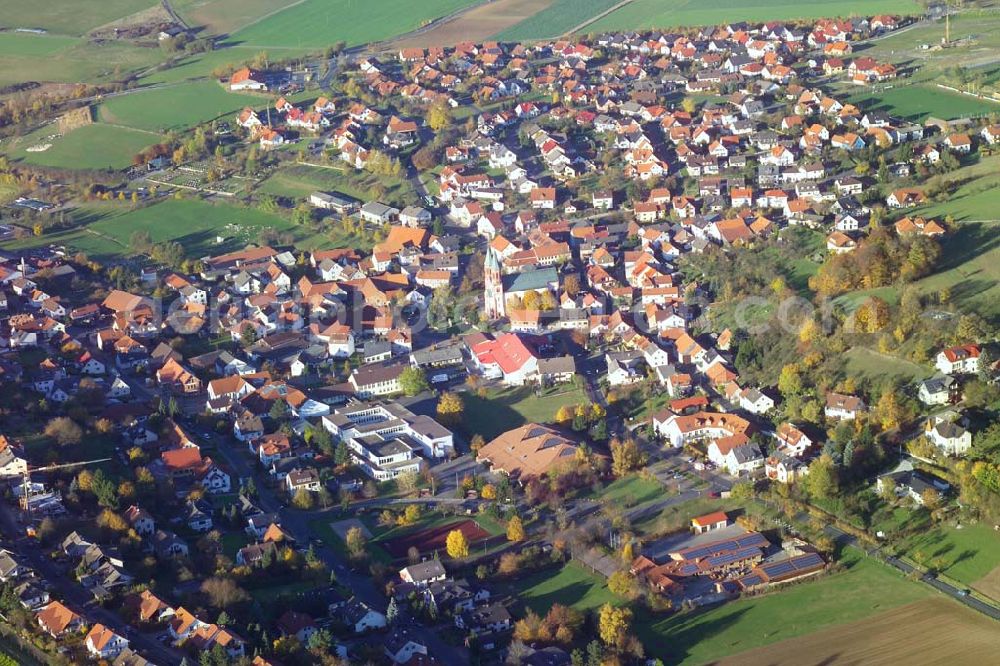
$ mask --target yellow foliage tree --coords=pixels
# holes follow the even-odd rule
[[[522,521],[518,516],[513,516],[508,522],[506,534],[508,540],[514,542],[519,542],[524,540],[526,536]]]
[[[617,608],[608,602],[600,609],[599,618],[599,636],[606,645],[621,649],[627,639],[633,612],[627,608]]]
[[[467,557],[469,553],[469,544],[467,539],[461,530],[456,529],[449,532],[446,538],[446,550],[449,556],[456,559]]]
[[[482,488],[480,492],[480,498],[487,500],[495,500],[497,495],[495,486],[491,484],[485,484]]]
[[[444,425],[454,425],[460,421],[464,410],[464,404],[461,396],[456,393],[450,392],[445,392],[440,396],[437,408],[437,412],[438,420]]]

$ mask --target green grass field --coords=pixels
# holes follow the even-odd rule
[[[921,83],[910,85],[899,85],[883,92],[866,91],[852,96],[847,100],[865,110],[881,110],[914,122],[922,121],[930,117],[934,117],[947,120],[996,112],[1000,114],[1000,103],[994,103],[942,89],[930,83]]]
[[[822,628],[856,621],[883,611],[926,598],[931,592],[920,584],[908,581],[881,563],[865,558],[852,550],[844,560],[847,570],[814,581],[792,586],[769,595],[739,600],[704,610],[661,618],[647,614],[637,614],[635,630],[645,647],[647,656],[658,657],[671,664],[701,664],[735,653],[813,632]]]
[[[406,205],[413,203],[416,196],[408,180],[397,178],[376,176],[367,172],[355,170],[345,165],[341,168],[316,167],[299,164],[280,168],[260,184],[259,190],[264,193],[295,198],[306,198],[314,191],[337,191],[362,201],[371,199],[374,192],[380,187],[384,189],[384,194],[378,197],[383,203]]]
[[[50,35],[42,35],[23,33],[11,33],[0,33],[0,56],[46,57],[76,44],[80,41],[73,37]]]
[[[853,347],[844,353],[846,374],[851,377],[868,380],[877,384],[887,380],[894,381],[902,381],[908,383],[922,379],[932,374],[932,369],[910,361],[879,353],[863,347]]]
[[[961,530],[948,526],[938,526],[909,540],[903,552],[922,565],[931,567],[962,583],[971,584],[982,578],[1000,564],[1000,536],[989,526],[981,524],[963,526]]]
[[[131,164],[133,156],[146,147],[160,141],[159,136],[146,132],[96,123],[75,129],[57,138],[47,139],[58,130],[55,125],[48,125],[33,133],[13,140],[4,147],[4,152],[12,159],[36,165],[69,169],[101,169],[108,168],[121,169]],[[28,152],[26,148],[50,142],[51,147],[41,152]]]
[[[1000,155],[995,155],[981,160],[976,164],[962,168],[941,177],[949,194],[945,201],[931,204],[907,211],[907,214],[943,218],[949,215],[958,221],[1000,220],[1000,210],[997,206],[996,192],[1000,184]]]
[[[300,229],[284,218],[257,210],[224,204],[214,204],[199,200],[184,200],[168,199],[148,207],[132,210],[127,204],[89,203],[78,208],[72,212],[79,225],[69,230],[0,244],[4,248],[13,250],[30,248],[53,243],[65,245],[75,251],[81,251],[99,260],[130,254],[128,243],[133,232],[141,230],[148,232],[154,242],[177,241],[183,245],[189,257],[198,258],[211,254],[219,254],[241,248],[256,241],[259,230],[273,229],[279,232],[291,231],[297,237],[306,235]],[[223,243],[215,243],[216,235],[224,236]]]
[[[518,598],[528,607],[540,615],[544,615],[552,605],[557,603],[585,611],[598,609],[606,603],[621,605],[624,601],[608,590],[603,576],[592,573],[582,565],[571,561],[556,573],[549,569],[522,578],[513,582],[511,586],[517,593]]]
[[[667,494],[665,489],[661,483],[655,479],[647,479],[634,474],[614,481],[596,494],[595,498],[613,504],[617,504],[621,506],[633,506],[663,497]]]
[[[321,48],[339,41],[354,45],[384,40],[418,28],[430,20],[447,15],[472,4],[472,0],[423,0],[417,4],[409,0],[382,0],[364,3],[353,0],[306,0],[249,25],[233,34],[233,42],[265,49],[298,48]]]
[[[167,200],[149,207],[117,214],[110,214],[87,226],[90,231],[112,239],[126,247],[132,233],[140,230],[149,232],[153,242],[176,241],[182,244],[190,257],[199,257],[211,254],[217,254],[245,247],[249,243],[254,242],[259,231],[270,228],[280,232],[294,229],[292,223],[280,217],[257,210],[222,204],[212,204],[197,200]],[[217,244],[215,240],[217,235],[223,236],[225,241]]]
[[[51,32],[72,35],[81,35],[92,29],[156,5],[155,0],[46,0],[32,3],[25,0],[0,0],[0,25],[15,28],[40,28]]]
[[[574,29],[586,21],[615,5],[620,0],[557,0],[529,18],[498,33],[497,39],[513,41],[552,38]]]
[[[536,397],[533,390],[529,388],[504,389],[490,392],[487,399],[482,399],[470,393],[464,394],[465,409],[463,422],[470,432],[482,434],[487,441],[506,431],[528,422],[551,423],[560,407],[565,405],[572,406],[589,401],[585,392],[570,385],[560,385],[544,391],[541,397]]]
[[[165,132],[172,130],[179,130],[223,116],[233,115],[245,106],[262,106],[268,104],[268,99],[251,95],[229,93],[215,81],[202,81],[155,89],[110,99],[98,107],[97,116],[100,121],[144,130]]]
[[[728,21],[757,21],[802,19],[858,15],[869,15],[881,13],[917,14],[922,12],[919,4],[911,0],[698,0],[635,0],[585,28],[586,33],[615,30],[665,28],[676,26],[713,25]]]
[[[171,5],[190,25],[204,26],[211,34],[228,34],[267,15],[281,10],[290,5],[295,4],[297,0],[172,0]]]
[[[164,60],[163,53],[158,49],[140,47],[124,42],[109,42],[97,43],[79,39],[55,36],[28,36],[22,41],[22,35],[3,33],[0,37],[0,85],[28,81],[67,83],[120,80],[130,73],[142,71]],[[48,51],[43,54],[34,54],[33,51]],[[19,49],[22,43],[25,50]]]
[[[1000,318],[1000,221],[981,223],[962,223],[954,234],[945,240],[938,271],[916,282],[916,287],[924,294],[934,294],[947,287],[951,293],[951,301],[963,311],[974,311],[986,317],[995,319]],[[996,196],[994,191],[994,207]]]

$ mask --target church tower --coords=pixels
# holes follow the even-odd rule
[[[502,269],[500,259],[491,245],[487,251],[484,268],[484,279],[485,283],[484,298],[485,312],[490,321],[504,317],[506,313],[504,289],[502,279]]]

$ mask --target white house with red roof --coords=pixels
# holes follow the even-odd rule
[[[947,348],[938,353],[936,360],[936,366],[942,373],[950,375],[955,374],[973,374],[979,371],[980,348],[973,344],[967,344]]]
[[[510,385],[523,385],[535,377],[538,371],[538,359],[534,352],[524,341],[521,336],[514,333],[506,333],[495,339],[487,339],[472,345],[472,353],[476,363],[486,377],[502,378],[504,383]]]

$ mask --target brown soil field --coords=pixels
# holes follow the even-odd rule
[[[458,529],[463,532],[470,545],[489,537],[489,533],[484,530],[473,520],[465,520],[458,522],[452,523],[431,528],[386,541],[384,545],[386,549],[393,557],[399,558],[406,557],[409,547],[415,547],[422,553],[434,550],[444,551],[448,532]]]
[[[985,576],[977,581],[973,583],[971,587],[994,600],[1000,600],[1000,565]]]
[[[425,31],[403,37],[386,45],[390,50],[411,47],[446,46],[465,41],[481,42],[535,14],[549,5],[553,0],[495,0],[465,12],[453,19],[436,25]]]
[[[1000,624],[953,601],[943,598],[933,598],[888,611],[860,621],[826,629],[821,631],[737,654],[715,662],[716,666],[776,666],[783,665],[810,666],[887,665],[906,664],[913,666],[936,664],[978,664],[991,663],[1000,644]]]

